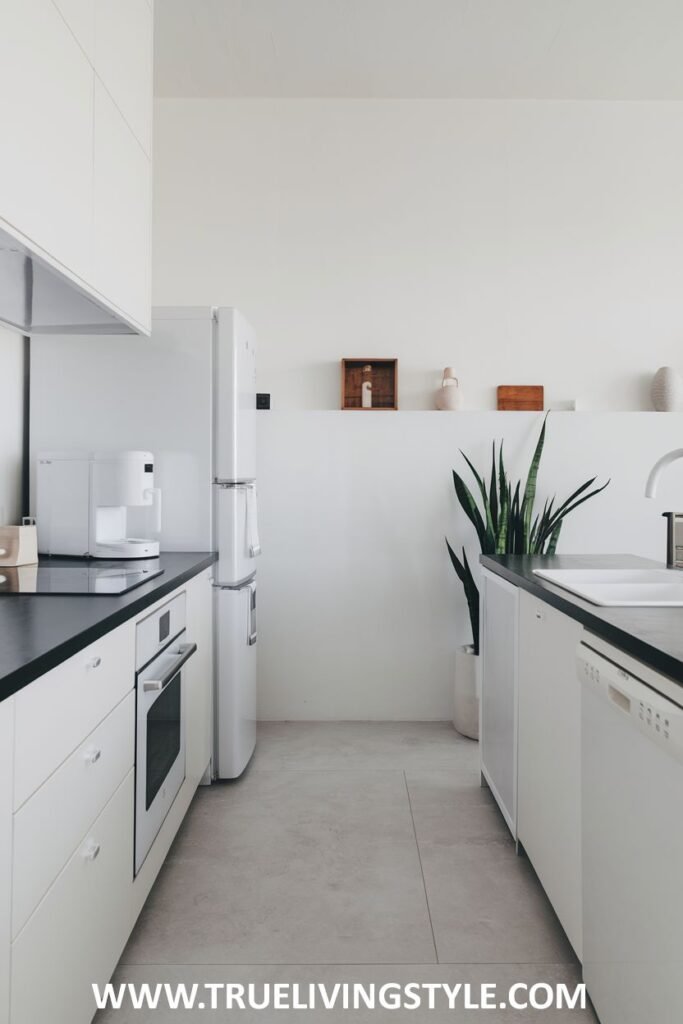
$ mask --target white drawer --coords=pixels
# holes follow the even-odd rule
[[[124,699],[14,815],[14,863],[12,917],[12,936],[16,936],[99,814],[134,764],[135,694],[133,690]]]
[[[11,1024],[89,1024],[95,1011],[91,984],[105,985],[112,974],[132,926],[131,903],[133,864],[133,826],[134,774],[132,770],[119,788],[12,945]],[[93,858],[95,844],[99,844],[99,854]]]
[[[24,688],[16,695],[16,742],[14,808],[19,808],[80,744],[134,686],[135,623],[130,621],[117,628]]]

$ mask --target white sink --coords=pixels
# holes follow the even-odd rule
[[[672,569],[607,569],[603,570],[563,569],[554,570],[536,569],[534,574],[594,604],[604,606],[661,607],[683,607],[683,571]]]

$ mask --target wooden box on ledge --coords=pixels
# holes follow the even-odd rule
[[[341,360],[341,409],[346,410],[376,411],[385,410],[396,410],[398,406],[398,360],[383,358],[346,358]]]

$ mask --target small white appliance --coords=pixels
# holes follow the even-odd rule
[[[83,441],[84,423],[92,447],[145,445],[155,452],[155,479],[165,498],[160,547],[167,551],[218,551],[219,558],[214,568],[214,597],[216,665],[213,774],[218,778],[232,779],[242,774],[256,745],[257,559],[260,551],[256,501],[256,343],[252,327],[237,310],[225,307],[154,308],[151,337],[112,337],[109,347],[102,338],[82,336],[33,337],[31,347],[31,445],[35,454],[43,447],[69,446]],[[56,374],[61,387],[53,387]]]
[[[679,1024],[683,1019],[683,928],[680,921],[683,908],[683,819],[679,810],[683,783],[683,708],[679,685],[648,670],[639,678],[616,649],[595,650],[587,633],[577,658],[582,704],[583,975],[601,1024]]]
[[[135,874],[139,871],[186,777],[185,743],[185,718],[183,676],[184,665],[197,650],[197,644],[188,640],[185,627],[185,595],[181,594],[156,610],[136,626],[136,710],[135,853]]]
[[[51,451],[38,453],[36,476],[36,519],[38,531],[38,549],[41,554],[117,559],[149,558],[158,556],[161,525],[161,492],[154,484],[154,458],[150,451]],[[129,522],[137,517],[148,537],[129,535]]]

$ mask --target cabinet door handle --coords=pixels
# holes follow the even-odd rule
[[[98,762],[101,756],[101,749],[94,748],[86,751],[84,755],[84,759],[87,765],[93,765]]]
[[[93,861],[98,857],[101,848],[99,843],[94,840],[90,840],[82,853],[83,858],[88,861]]]
[[[101,656],[96,656],[89,660],[87,664],[87,668],[91,669],[95,669],[99,667],[101,663]]]

